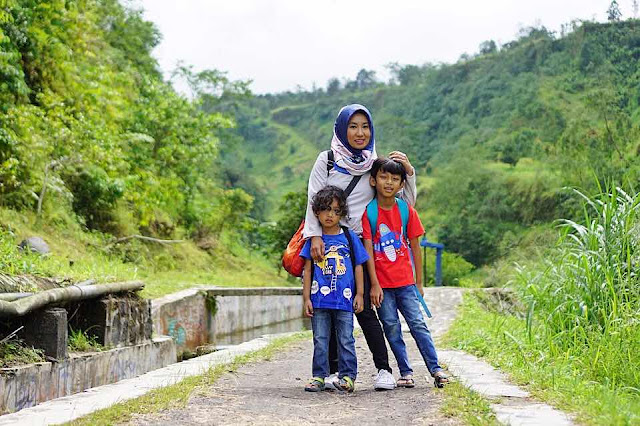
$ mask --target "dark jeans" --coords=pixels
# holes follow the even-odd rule
[[[377,370],[384,369],[390,372],[393,372],[389,365],[388,354],[383,332],[380,322],[371,304],[370,297],[370,291],[371,287],[366,264],[363,265],[364,287],[364,310],[360,313],[356,315],[358,322],[363,331],[369,349],[373,356],[374,363]],[[329,363],[330,373],[338,373],[338,353],[336,337],[336,330],[332,327],[329,345]]]
[[[328,346],[331,328],[336,328],[339,346],[339,369],[341,378],[347,376],[354,380],[356,379],[357,371],[357,363],[355,347],[355,340],[353,336],[353,314],[347,311],[334,309],[314,309],[314,314],[311,319],[313,332],[314,349],[312,371],[313,377],[318,377],[323,378],[329,375],[328,354]]]

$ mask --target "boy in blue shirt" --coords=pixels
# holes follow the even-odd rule
[[[317,192],[312,201],[312,208],[322,227],[325,255],[321,262],[313,262],[310,252],[310,239],[306,242],[300,254],[305,260],[303,279],[304,314],[311,318],[313,334],[314,350],[312,366],[313,377],[305,387],[306,391],[315,392],[325,390],[325,379],[329,374],[328,350],[332,322],[337,334],[339,375],[333,385],[339,391],[353,392],[357,371],[357,362],[353,332],[353,312],[360,313],[364,306],[363,297],[364,289],[362,264],[368,260],[368,255],[358,236],[347,228],[340,225],[340,219],[347,215],[346,197],[343,190],[335,186],[328,186]]]

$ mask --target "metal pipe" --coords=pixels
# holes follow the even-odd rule
[[[6,301],[10,302],[16,300],[33,295],[35,293],[26,292],[22,293],[18,292],[13,292],[15,293],[0,293],[0,300]]]
[[[129,281],[127,282],[108,283],[96,285],[80,286],[74,285],[66,287],[47,290],[10,302],[0,300],[0,317],[21,316],[26,314],[39,308],[53,303],[80,300],[98,297],[106,294],[137,290],[144,288],[144,283],[140,281]]]

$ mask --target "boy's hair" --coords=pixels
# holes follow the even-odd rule
[[[333,185],[329,185],[317,192],[312,199],[312,207],[314,214],[318,215],[322,211],[329,210],[334,199],[338,202],[340,217],[345,217],[348,213],[345,194],[343,190]]]
[[[374,162],[371,169],[371,176],[375,179],[379,171],[381,171],[395,175],[401,175],[401,181],[404,182],[407,176],[404,166],[400,163],[394,160],[384,157],[378,157]]]

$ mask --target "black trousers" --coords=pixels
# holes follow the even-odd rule
[[[364,334],[369,349],[373,356],[374,363],[377,370],[384,369],[391,373],[392,369],[389,365],[388,353],[382,328],[379,320],[370,300],[370,292],[371,286],[366,264],[363,265],[364,287],[364,310],[360,313],[355,315]],[[338,355],[336,333],[333,327],[329,344],[329,369],[330,373],[338,373]]]

